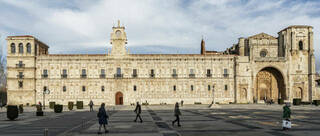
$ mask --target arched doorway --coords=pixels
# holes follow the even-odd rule
[[[242,88],[240,94],[240,101],[242,102],[246,102],[247,100],[247,89],[246,88]]]
[[[115,104],[118,105],[123,105],[123,94],[121,92],[117,92],[115,96]]]
[[[293,98],[297,98],[302,99],[303,96],[302,91],[303,93],[302,88],[298,87],[294,89],[296,90],[295,91],[293,95],[294,95]]]
[[[281,72],[278,70],[272,67],[268,67],[264,68],[257,73],[256,77],[254,97],[253,99],[257,101],[258,102],[262,102],[265,100],[272,100],[276,102],[279,99],[283,99],[283,100],[287,99],[286,93],[286,89],[283,76]]]

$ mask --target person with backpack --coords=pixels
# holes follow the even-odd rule
[[[109,132],[106,128],[106,124],[108,124],[108,119],[109,117],[105,109],[105,103],[102,103],[100,109],[99,107],[99,111],[97,115],[99,122],[99,126],[100,124],[98,134],[102,134],[101,132],[101,128],[103,124],[103,126],[106,134],[107,133]]]

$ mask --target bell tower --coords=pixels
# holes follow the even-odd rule
[[[112,55],[119,56],[128,54],[127,53],[127,51],[125,46],[127,43],[127,38],[126,34],[124,30],[125,30],[125,28],[124,26],[120,26],[120,22],[118,19],[118,24],[117,26],[112,28],[113,30],[113,32],[111,34],[110,44],[112,45],[111,54]]]

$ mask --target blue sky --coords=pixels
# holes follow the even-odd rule
[[[315,53],[319,61],[320,23],[320,2],[315,0],[214,0],[203,0],[199,1],[193,0],[143,0],[139,1],[127,0],[98,0],[94,1],[88,0],[54,0],[34,0],[30,1],[12,0],[0,0],[0,45],[5,55],[5,37],[9,35],[33,35],[50,46],[49,53],[101,53],[105,52],[107,48],[111,48],[109,42],[109,38],[112,27],[119,18],[124,26],[125,25],[128,38],[128,47],[132,52],[143,53],[153,52],[153,47],[163,46],[161,53],[172,53],[172,49],[175,49],[173,53],[198,53],[202,35],[206,41],[207,49],[222,51],[236,43],[239,37],[247,37],[264,32],[277,37],[277,32],[290,25],[310,25],[314,27],[314,33]],[[155,53],[159,48],[154,48]]]

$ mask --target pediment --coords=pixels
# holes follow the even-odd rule
[[[274,37],[265,33],[261,33],[248,37],[251,39],[276,39],[276,37]]]

